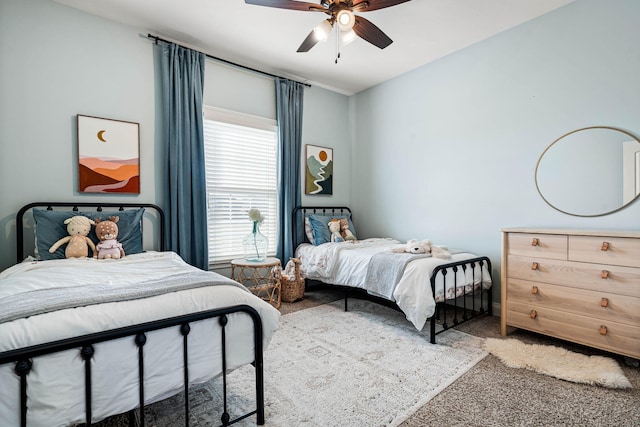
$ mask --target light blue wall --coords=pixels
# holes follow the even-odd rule
[[[114,201],[162,203],[159,178],[163,172],[158,137],[161,126],[152,42],[143,37],[148,32],[105,20],[47,0],[0,0],[0,270],[15,262],[15,213],[24,204],[35,201]],[[140,122],[141,180],[141,195],[90,195],[77,193],[77,158],[75,120],[77,113]],[[348,166],[350,141],[348,133],[348,97],[318,88],[308,88],[305,92],[305,119],[303,125],[304,143],[328,143],[325,132],[330,125],[330,142],[341,158],[343,171],[337,171],[335,199],[349,200]],[[205,90],[205,101],[213,105],[246,113],[275,117],[275,98],[273,80],[207,60]],[[313,118],[322,113],[327,120],[319,125]]]
[[[558,137],[574,129],[598,125],[618,127],[640,137],[640,3],[636,0],[581,0],[352,97],[354,141],[352,204],[358,215],[359,234],[392,236],[402,238],[429,238],[436,242],[489,255],[498,269],[500,265],[500,228],[512,226],[543,226],[583,228],[640,229],[640,201],[613,215],[595,218],[581,218],[563,214],[546,205],[537,193],[534,180],[535,165],[542,151]],[[499,297],[499,288],[494,288],[494,295]]]
[[[309,97],[315,102],[305,101],[304,111],[302,140],[304,157],[304,145],[314,145],[332,148],[334,161],[333,196],[316,195],[302,195],[302,205],[331,205],[335,206],[350,205],[352,185],[350,167],[352,163],[351,146],[351,140],[349,132],[349,98],[340,94],[315,87],[305,90],[305,100]],[[304,159],[302,159],[302,172],[304,180]],[[302,187],[304,193],[304,181]]]
[[[205,73],[204,103],[207,105],[267,118],[276,119],[275,96],[274,82],[272,78],[236,67],[211,60],[206,62]]]
[[[81,114],[140,122],[141,192],[139,196],[119,196],[118,200],[154,202],[157,191],[154,175],[155,165],[159,160],[154,149],[154,69],[151,43],[139,37],[138,31],[87,15],[81,12],[45,0],[1,0],[0,9],[0,201],[0,269],[15,262],[15,212],[23,205],[31,201],[55,200],[115,200],[113,196],[80,195],[77,191],[77,150],[75,116]]]

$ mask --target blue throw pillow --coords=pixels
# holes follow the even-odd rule
[[[119,231],[117,239],[122,245],[126,255],[143,252],[142,243],[142,217],[144,213],[144,208],[120,211],[84,212],[50,210],[34,208],[33,215],[35,223],[36,247],[39,258],[43,260],[64,259],[66,245],[62,245],[54,254],[49,253],[49,248],[60,239],[68,235],[67,228],[63,221],[71,217],[81,215],[91,219],[100,218],[105,220],[112,216],[118,216],[119,220],[117,224]],[[93,226],[88,237],[96,244],[99,242]]]
[[[353,234],[357,236],[355,229],[351,220],[351,214],[322,215],[314,214],[310,214],[308,215],[313,237],[313,244],[318,245],[329,242],[331,242],[331,234],[328,227],[328,223],[333,219],[347,218],[349,224],[349,228]]]

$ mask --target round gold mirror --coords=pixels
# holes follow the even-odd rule
[[[607,215],[626,207],[640,196],[640,139],[628,132],[612,127],[597,126],[575,130],[562,136],[549,145],[541,155],[536,165],[535,178],[537,190],[546,203],[555,209],[569,215],[588,217]]]

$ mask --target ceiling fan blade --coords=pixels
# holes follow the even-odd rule
[[[364,12],[377,10],[397,5],[411,0],[357,0],[353,2],[351,10],[355,12]]]
[[[319,11],[324,12],[326,11],[321,5],[313,3],[291,0],[245,0],[246,4],[256,5],[269,7],[286,9],[304,11]]]
[[[372,23],[364,18],[357,16],[355,18],[355,24],[353,28],[354,32],[361,38],[381,49],[385,48],[393,42],[385,33]]]
[[[298,49],[297,52],[308,52],[311,48],[317,44],[319,40],[314,33],[315,31],[316,30],[312,30],[302,43]]]

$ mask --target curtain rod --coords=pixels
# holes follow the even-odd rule
[[[282,78],[282,77],[260,70],[243,65],[232,62],[228,60],[204,53],[207,58],[227,64],[236,67],[256,73],[273,78]],[[156,44],[160,41],[175,44],[184,48],[188,48],[176,43],[151,34],[147,34],[147,38],[153,40]],[[304,85],[307,87],[311,87],[311,85],[307,83],[296,81],[296,82]]]

